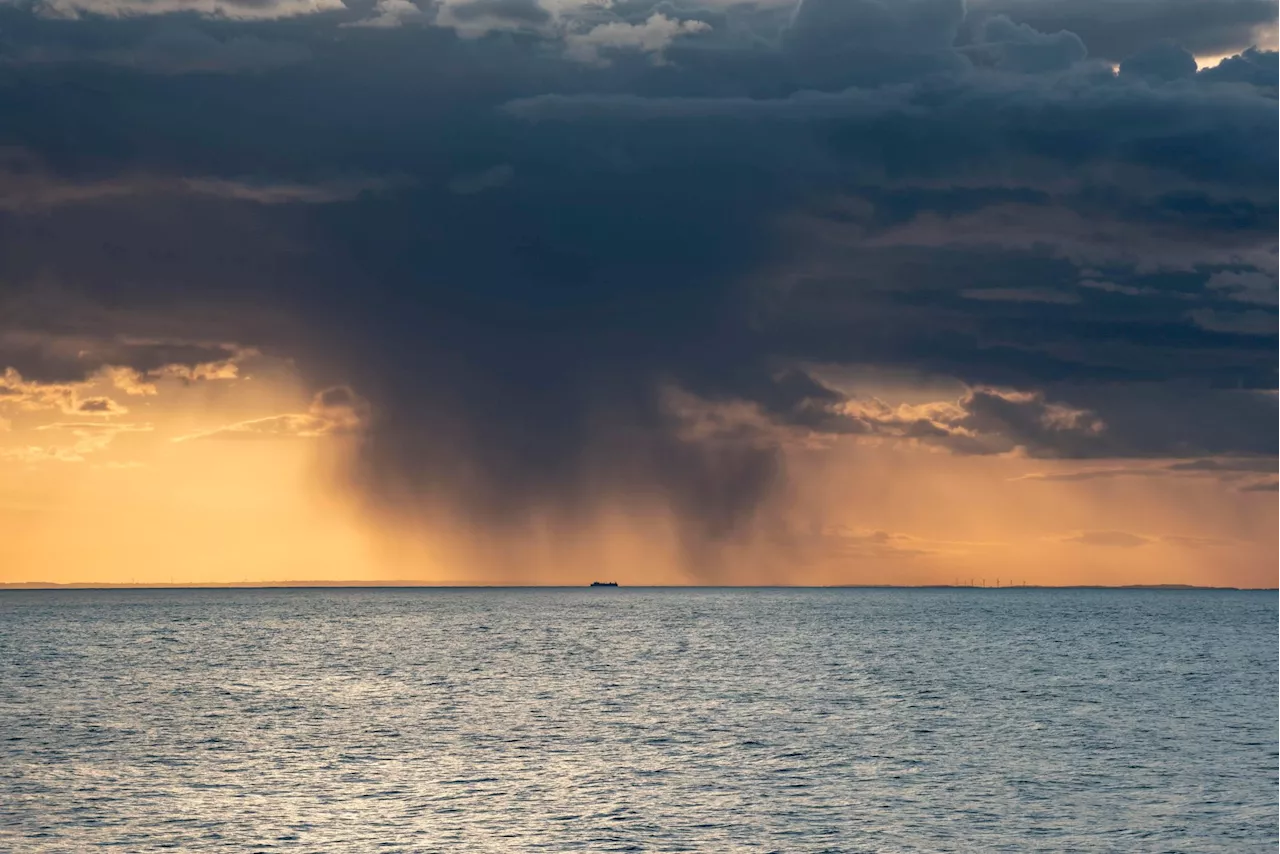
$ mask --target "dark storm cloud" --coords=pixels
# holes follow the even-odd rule
[[[486,17],[532,24],[544,23],[551,15],[543,8],[531,0],[471,0],[471,2],[454,5],[451,9],[452,14],[458,21],[472,21]]]
[[[1183,46],[1171,42],[1164,42],[1145,48],[1126,57],[1120,64],[1120,75],[1163,82],[1191,78],[1197,73],[1198,67],[1194,55]]]
[[[1116,62],[1163,41],[1175,42],[1200,55],[1219,55],[1237,51],[1257,43],[1261,30],[1270,26],[1273,32],[1277,16],[1276,5],[1268,0],[970,0],[970,18],[979,20],[985,15],[1002,14],[1046,34],[1066,30],[1075,34],[1088,46],[1091,55]]]
[[[236,32],[236,26],[219,25],[211,32],[187,22],[126,20],[104,24],[105,32],[93,33],[91,38],[84,39],[76,22],[24,19],[0,10],[0,23],[10,25],[0,32],[0,62],[8,65],[103,64],[167,74],[209,73],[242,73],[266,70],[303,62],[310,58],[311,51],[302,44],[264,37],[250,32]]]
[[[1088,50],[1077,34],[1067,31],[1042,33],[1024,23],[1016,23],[1003,14],[987,19],[977,32],[969,55],[986,65],[1002,69],[1030,73],[1064,70],[1088,57]]]
[[[807,0],[790,16],[730,9],[692,19],[674,7],[597,9],[544,31],[469,34],[391,20],[389,5],[259,23],[186,20],[184,25],[224,46],[246,39],[299,46],[293,61],[177,70],[174,62],[103,62],[112,45],[83,48],[93,63],[14,61],[0,71],[0,143],[17,153],[0,204],[0,274],[25,312],[6,327],[29,342],[121,338],[269,350],[293,356],[317,388],[342,383],[370,402],[358,479],[372,495],[405,508],[441,503],[472,520],[501,527],[548,508],[568,519],[618,495],[652,495],[679,513],[691,548],[733,534],[786,482],[777,437],[759,426],[696,432],[696,407],[672,407],[672,388],[710,407],[742,405],[784,430],[913,438],[971,454],[1023,448],[1043,457],[1186,456],[1275,452],[1275,379],[1275,337],[1250,312],[1274,319],[1276,187],[1274,81],[1252,84],[1275,55],[1256,52],[1192,78],[1151,54],[1117,78],[1078,30],[1031,25],[1012,8],[967,29],[962,5],[946,0],[891,4]],[[962,380],[971,391],[944,414],[892,415],[821,385],[802,368],[813,363],[889,365]],[[541,7],[500,2],[459,13],[546,24]],[[194,363],[197,353],[145,355],[135,347],[92,364]],[[61,362],[32,343],[23,362],[58,378],[93,365]],[[57,21],[90,32],[122,21]]]
[[[1201,72],[1202,79],[1211,82],[1233,82],[1247,84],[1264,90],[1269,89],[1274,96],[1277,82],[1277,53],[1273,51],[1260,51],[1253,47],[1238,55],[1227,58],[1217,65]]]
[[[53,320],[45,324],[47,331],[31,332],[38,325],[20,315],[0,323],[0,363],[16,370],[27,380],[45,383],[77,382],[98,371],[111,366],[127,368],[144,375],[156,375],[163,370],[176,377],[194,371],[199,367],[237,362],[251,353],[232,344],[204,343],[187,340],[159,341],[129,338],[109,331],[106,325],[76,329]]]
[[[784,34],[787,43],[796,50],[845,56],[858,49],[903,53],[942,51],[950,48],[964,16],[963,0],[904,0],[898,3],[885,3],[878,0],[804,0],[796,6],[790,26]]]

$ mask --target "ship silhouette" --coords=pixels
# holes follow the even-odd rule
[[[618,587],[617,582],[607,582],[593,581],[590,585],[590,587]]]

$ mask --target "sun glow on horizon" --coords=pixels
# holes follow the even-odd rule
[[[214,582],[363,577],[369,571],[366,534],[350,503],[333,487],[329,476],[352,451],[350,436],[316,442],[317,419],[306,396],[279,366],[262,362],[251,376],[231,369],[221,378],[156,377],[140,389],[108,374],[57,390],[65,402],[52,405],[31,393],[21,406],[8,406],[9,429],[0,435],[0,520],[5,534],[0,550],[4,581],[105,582]],[[112,401],[95,405],[104,414],[83,411],[83,401]],[[247,429],[244,425],[277,427],[275,431]]]
[[[945,584],[977,582],[1042,585],[1179,583],[1212,586],[1273,587],[1275,496],[1247,489],[1255,472],[1179,467],[1175,461],[1043,461],[1016,454],[955,455],[908,440],[853,438],[831,445],[793,444],[784,451],[792,487],[741,532],[692,555],[683,521],[653,495],[616,495],[570,520],[548,508],[504,529],[474,530],[448,507],[420,508],[409,499],[393,514],[366,501],[348,477],[358,445],[362,402],[351,390],[308,390],[282,365],[258,358],[252,367],[199,378],[160,375],[148,382],[107,371],[87,383],[58,389],[27,383],[23,406],[6,406],[9,429],[0,435],[0,583],[147,583],[398,582],[436,584],[585,584],[604,577],[628,585],[737,584]],[[946,410],[930,400],[955,389],[905,386],[857,377],[913,413]]]

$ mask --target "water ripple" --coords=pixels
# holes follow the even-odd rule
[[[128,851],[557,852],[641,851],[672,852],[1275,851],[1277,842],[1277,596],[1273,593],[1102,591],[620,590],[5,591],[0,603],[0,851],[77,852],[103,845]]]

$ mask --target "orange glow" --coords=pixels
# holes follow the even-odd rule
[[[351,506],[335,493],[325,475],[351,451],[351,440],[318,441],[302,435],[174,441],[188,435],[265,415],[307,411],[307,398],[282,375],[267,373],[261,378],[185,383],[180,379],[158,381],[159,394],[123,395],[105,379],[76,393],[127,398],[128,413],[95,419],[43,408],[8,413],[12,424],[0,437],[0,563],[5,581],[184,583],[368,577],[367,534]]]
[[[446,507],[409,508],[392,519],[363,500],[343,476],[360,439],[350,428],[359,412],[322,403],[281,365],[263,364],[254,372],[205,378],[160,377],[149,390],[134,377],[104,374],[86,385],[63,388],[6,408],[0,442],[0,582],[111,583],[208,583],[314,581],[393,581],[435,584],[585,584],[596,579],[641,584],[988,584],[1184,584],[1255,587],[1276,585],[1276,492],[1242,491],[1240,479],[1164,471],[1168,461],[1049,462],[1012,455],[960,456],[905,441],[847,439],[787,448],[791,487],[735,539],[691,552],[679,519],[653,497],[603,498],[588,517],[569,520],[549,509],[533,513],[526,524],[500,532],[472,530]],[[902,393],[897,400],[924,406],[932,394]]]

